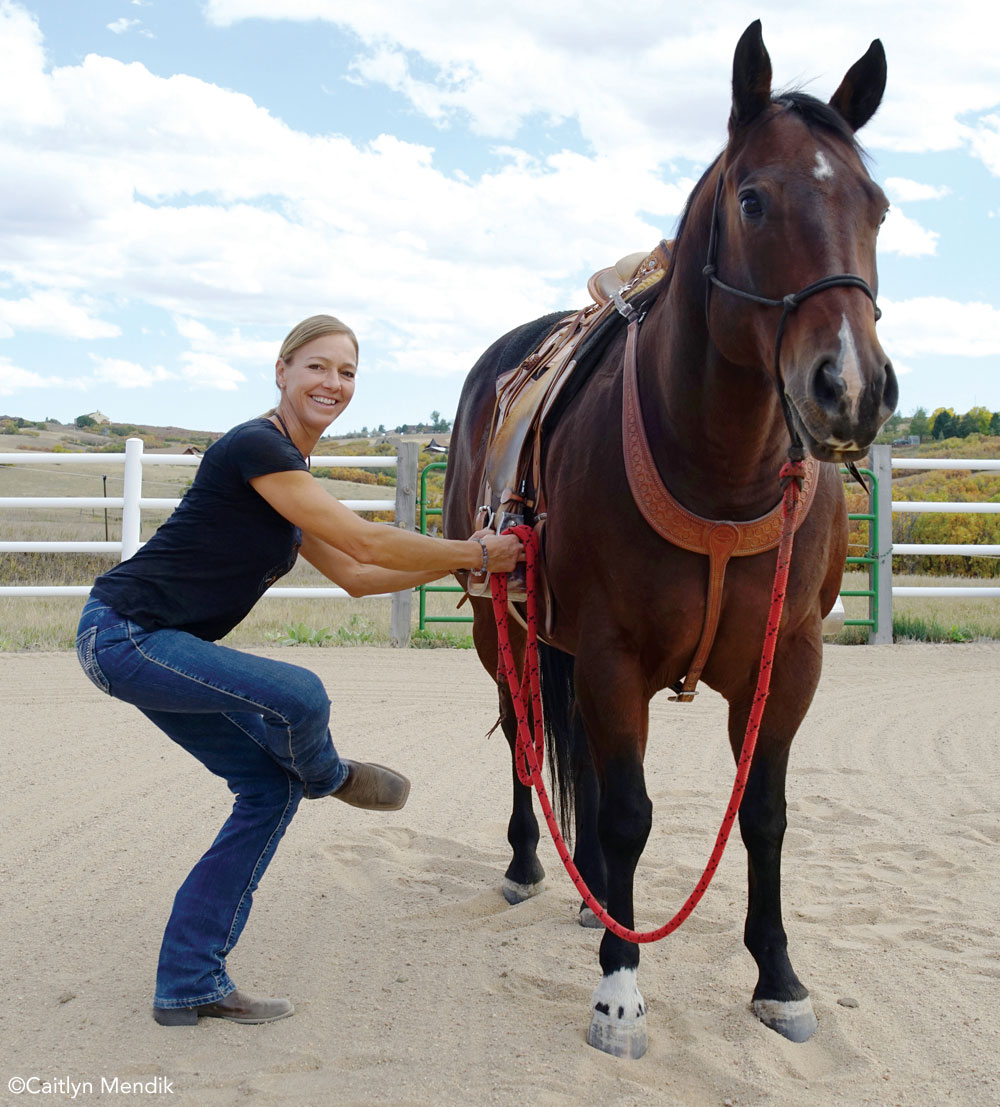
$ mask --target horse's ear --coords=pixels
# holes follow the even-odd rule
[[[745,30],[736,47],[733,66],[733,97],[729,128],[730,136],[733,137],[760,115],[771,102],[771,87],[772,71],[770,59],[763,42],[761,20],[757,20]]]
[[[885,90],[887,70],[885,53],[881,41],[876,39],[871,44],[865,55],[852,66],[830,101],[830,105],[841,114],[852,130],[857,131],[874,115],[880,104]]]

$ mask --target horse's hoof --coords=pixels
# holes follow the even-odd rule
[[[581,905],[579,912],[579,923],[581,927],[593,929],[603,929],[604,925],[590,907],[585,903]]]
[[[810,998],[805,999],[794,1001],[781,1001],[762,999],[754,1000],[752,1006],[754,1013],[762,1023],[793,1042],[800,1043],[809,1040],[819,1025],[815,1015]]]
[[[594,1010],[587,1036],[587,1043],[597,1049],[616,1057],[638,1059],[645,1055],[648,1045],[645,1014],[627,1022]]]
[[[588,1045],[617,1057],[639,1059],[645,1054],[648,1044],[645,1004],[636,984],[636,971],[632,969],[621,969],[602,979],[594,993],[592,1001],[592,1017],[587,1036]]]
[[[544,880],[531,884],[521,884],[504,877],[502,888],[504,899],[511,905],[516,905],[541,893],[544,889]]]

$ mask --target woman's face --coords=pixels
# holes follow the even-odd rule
[[[276,364],[276,381],[283,393],[281,408],[287,407],[303,426],[323,431],[344,410],[354,393],[357,368],[357,357],[353,343],[347,335],[332,334],[318,337],[296,350],[287,362],[280,357]]]

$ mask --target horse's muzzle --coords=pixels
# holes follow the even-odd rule
[[[785,389],[794,424],[809,452],[821,460],[835,462],[855,460],[863,456],[885,422],[894,412],[898,398],[898,384],[890,361],[882,355],[878,364],[870,365],[863,373],[856,365],[846,372],[843,365],[825,356],[817,359],[807,378],[805,395],[797,395],[791,387]]]

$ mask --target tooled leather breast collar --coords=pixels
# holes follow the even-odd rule
[[[770,512],[753,520],[737,521],[703,519],[679,504],[665,486],[657,469],[645,430],[638,392],[636,352],[639,318],[629,321],[624,367],[622,426],[625,468],[633,499],[648,524],[662,537],[674,545],[709,557],[710,566],[708,594],[701,638],[676,699],[680,702],[690,702],[713,645],[721,609],[726,567],[730,558],[754,555],[775,548],[780,540],[782,525],[782,504],[780,500]],[[816,491],[818,467],[814,459],[805,458],[805,475],[795,525],[796,531],[808,513]]]

